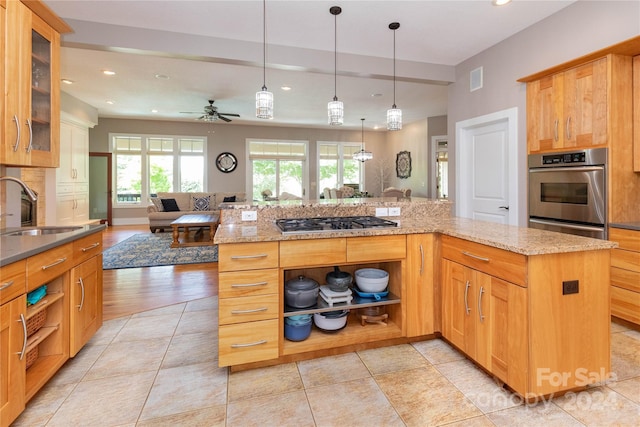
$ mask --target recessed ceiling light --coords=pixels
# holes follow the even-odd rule
[[[61,79],[62,83],[70,85],[74,83],[75,82],[69,79]]]
[[[108,103],[106,104],[112,105],[116,103],[112,100],[108,100],[104,102]]]
[[[151,112],[154,113],[158,113],[158,110],[156,109],[152,109]]]
[[[379,93],[374,93],[370,95],[372,96],[370,97],[380,97],[383,95]]]
[[[511,0],[492,0],[493,5],[496,6],[500,6],[505,5],[511,2]]]
[[[286,86],[281,86],[281,89],[284,91],[290,91],[292,88],[288,86],[284,85]]]
[[[102,73],[105,75],[112,76],[116,74],[114,71],[110,70],[102,70]]]
[[[161,74],[155,74],[155,78],[160,79],[167,80],[171,78],[167,75]]]

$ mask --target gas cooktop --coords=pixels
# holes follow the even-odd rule
[[[398,227],[398,223],[373,216],[353,216],[351,217],[327,217],[282,219],[276,220],[276,224],[284,234],[330,231],[345,230],[355,230],[369,228]]]

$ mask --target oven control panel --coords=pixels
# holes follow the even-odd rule
[[[585,163],[586,159],[586,155],[585,152],[576,152],[574,153],[567,153],[544,155],[542,157],[542,164],[546,165],[555,164]]]

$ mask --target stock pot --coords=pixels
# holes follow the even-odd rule
[[[317,304],[317,299],[319,291],[319,284],[314,280],[300,275],[294,279],[288,280],[285,284],[285,302],[288,306],[296,308],[305,308],[313,306]]]

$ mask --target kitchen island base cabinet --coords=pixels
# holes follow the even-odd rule
[[[611,259],[611,315],[640,326],[640,231],[610,227],[609,240],[619,242],[619,247],[612,250]]]
[[[25,405],[25,357],[24,344],[26,340],[25,312],[26,304],[26,298],[23,293],[21,296],[5,303],[0,306],[0,357],[2,361],[0,368],[0,426],[7,426],[17,418],[24,409]]]
[[[71,298],[72,304],[71,309],[70,328],[71,332],[70,337],[70,356],[74,357],[97,331],[102,325],[102,276],[103,272],[102,267],[102,255],[100,254],[89,259],[71,270]]]

